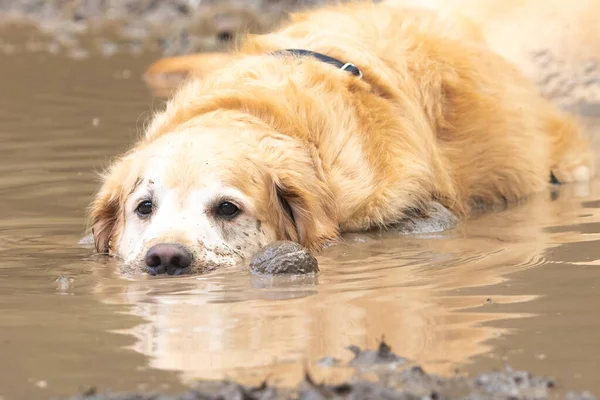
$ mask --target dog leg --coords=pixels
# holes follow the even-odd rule
[[[450,229],[456,226],[460,219],[447,208],[441,204],[435,201],[430,201],[425,210],[420,210],[413,215],[409,215],[392,227],[390,231],[402,234],[426,234],[442,232]]]
[[[551,171],[553,176],[559,183],[578,182],[588,182],[594,175],[594,159],[587,139],[583,134],[579,125],[574,119],[564,116],[559,116],[550,121],[549,126],[549,131],[551,139],[551,146],[552,158]]]

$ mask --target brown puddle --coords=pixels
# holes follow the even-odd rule
[[[344,376],[345,370],[327,370],[312,366],[324,355],[347,360],[352,356],[345,346],[374,347],[383,334],[396,353],[422,364],[428,371],[452,375],[454,371],[475,372],[510,366],[556,377],[561,386],[600,394],[600,380],[596,380],[600,351],[596,341],[600,318],[596,310],[600,298],[600,178],[591,185],[561,187],[559,195],[543,194],[525,204],[501,213],[487,215],[443,234],[415,237],[363,235],[347,236],[348,245],[329,248],[320,256],[321,273],[316,280],[288,280],[260,278],[238,270],[219,271],[202,277],[125,279],[109,264],[96,262],[90,249],[76,244],[84,232],[84,211],[97,184],[96,173],[110,158],[125,149],[141,129],[152,106],[157,107],[163,100],[153,99],[139,78],[150,56],[73,61],[54,56],[17,54],[0,58],[0,278],[0,398],[46,398],[53,395],[68,395],[91,386],[116,390],[164,389],[176,390],[198,378],[233,378],[252,383],[267,377],[282,384],[295,384],[307,364],[318,374],[332,381]]]

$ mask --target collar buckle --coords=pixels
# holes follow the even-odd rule
[[[348,62],[341,67],[340,70],[345,71],[351,72],[352,73],[358,77],[358,79],[362,79],[363,75],[361,70],[352,63]]]

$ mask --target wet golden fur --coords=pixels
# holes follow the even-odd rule
[[[597,22],[600,15],[600,2],[593,0],[574,0],[567,2],[560,0],[385,0],[394,3],[419,6],[445,13],[449,13],[473,24],[481,33],[490,47],[517,65],[526,76],[535,79],[544,72],[539,69],[541,65],[536,62],[536,58],[546,51],[557,62],[561,62],[562,66],[553,66],[570,71],[600,57],[600,26]]]
[[[597,65],[600,57],[600,25],[596,23],[600,15],[600,2],[593,0],[573,0],[567,4],[561,0],[384,0],[390,3],[426,8],[458,18],[465,29],[471,29],[473,35],[481,37],[491,49],[509,60],[547,96],[557,103],[565,105],[588,101],[597,102],[600,97],[600,69]],[[200,76],[225,64],[230,56],[224,58],[221,53],[203,53],[162,59],[152,64],[143,75],[151,90],[160,95],[168,94],[189,73]]]
[[[513,202],[547,188],[551,172],[561,181],[587,180],[593,174],[590,150],[576,122],[544,100],[530,82],[502,57],[490,51],[475,28],[459,20],[393,4],[359,3],[332,7],[293,16],[291,23],[272,34],[249,37],[227,65],[183,86],[169,102],[165,111],[158,114],[134,149],[112,166],[90,210],[97,251],[125,252],[127,245],[119,242],[128,222],[124,205],[152,162],[149,153],[179,161],[167,171],[164,186],[184,197],[211,179],[240,191],[249,200],[248,213],[264,225],[262,240],[292,239],[314,250],[338,238],[340,233],[389,226],[435,199],[460,216],[468,216],[475,205]],[[285,48],[311,49],[357,65],[364,74],[363,79],[311,58],[273,56],[266,53]],[[227,227],[223,245],[246,232],[250,222]],[[245,239],[241,246],[250,250],[264,244]],[[194,250],[195,259],[202,259],[201,250]],[[149,242],[165,240],[154,236]],[[203,157],[211,158],[206,168]],[[198,152],[187,153],[192,145]]]

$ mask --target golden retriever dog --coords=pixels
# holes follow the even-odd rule
[[[590,149],[576,121],[553,106],[506,60],[490,50],[472,27],[458,19],[392,3],[355,3],[333,6],[294,15],[290,23],[275,33],[248,37],[226,66],[183,85],[148,127],[143,137],[108,169],[102,186],[91,206],[91,222],[97,251],[117,255],[134,271],[174,274],[200,272],[245,261],[268,243],[281,239],[294,240],[314,251],[339,239],[341,233],[389,227],[408,217],[427,213],[427,204],[436,200],[462,219],[477,207],[512,203],[548,188],[551,177],[560,182],[587,181],[594,174]]]

